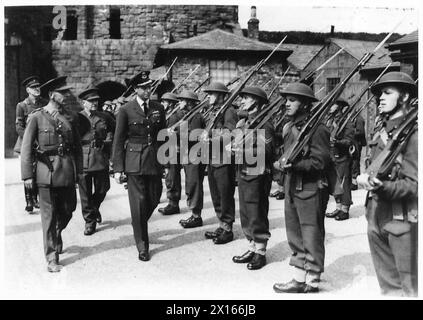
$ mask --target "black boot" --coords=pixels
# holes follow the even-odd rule
[[[30,188],[24,187],[25,195],[26,204],[25,211],[29,212],[27,213],[32,213],[33,211],[33,204],[32,193]]]
[[[203,225],[203,222],[201,217],[196,217],[192,215],[192,216],[185,220],[181,220],[180,223],[182,227],[187,228],[192,228],[199,227]]]
[[[166,207],[160,208],[157,210],[164,215],[169,215],[178,214],[180,213],[180,209],[179,206],[174,206],[170,204],[169,203]]]

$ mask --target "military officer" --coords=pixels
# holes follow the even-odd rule
[[[159,209],[157,210],[164,215],[169,215],[176,214],[180,213],[179,202],[181,198],[181,171],[182,167],[179,160],[179,152],[176,153],[177,159],[177,163],[171,164],[166,165],[165,172],[165,182],[167,190],[167,197],[169,202],[167,206]],[[161,98],[161,102],[166,112],[168,118],[167,123],[168,128],[172,126],[176,123],[181,119],[183,115],[182,111],[175,111],[174,113],[174,108],[176,108],[179,101],[176,94],[168,92],[163,94]]]
[[[235,175],[236,173],[234,161],[224,162],[223,152],[227,152],[224,145],[224,141],[228,141],[224,136],[231,136],[231,131],[235,129],[238,119],[236,111],[231,105],[218,120],[211,134],[209,141],[211,145],[210,151],[209,163],[207,167],[207,173],[211,197],[216,215],[219,221],[219,227],[214,231],[205,233],[205,237],[212,240],[216,244],[224,244],[233,240],[232,226],[235,220],[235,201],[234,197],[235,189]],[[203,91],[208,94],[209,104],[212,109],[208,118],[211,120],[216,116],[216,112],[221,108],[230,90],[222,82],[213,82]]]
[[[109,173],[109,161],[114,130],[115,130],[115,120],[106,112],[98,111],[99,94],[97,88],[92,88],[81,92],[78,96],[84,109],[79,113],[90,122],[90,130],[81,136],[81,141],[83,153],[83,173],[79,178],[79,189],[82,213],[85,223],[84,235],[92,235],[96,229],[96,223],[101,223],[102,219],[99,209],[101,204],[105,198],[107,192],[110,188]]]
[[[38,76],[32,76],[23,80],[22,84],[26,89],[28,96],[26,99],[18,103],[16,107],[16,121],[15,123],[18,136],[14,149],[15,152],[20,153],[22,141],[26,126],[26,122],[29,114],[34,111],[44,106],[48,102],[40,96],[40,82]],[[37,199],[37,195],[38,193],[36,185],[34,184],[32,189],[24,188],[26,204],[25,211],[32,213],[34,207],[39,209],[39,203]]]
[[[417,296],[418,274],[418,158],[418,133],[416,127],[402,149],[388,178],[384,179],[371,177],[367,173],[363,173],[357,177],[358,186],[369,190],[366,201],[366,215],[368,222],[368,236],[371,254],[380,288],[383,294],[413,296]],[[390,141],[400,125],[404,120],[411,109],[410,100],[417,95],[417,87],[410,76],[402,72],[389,72],[382,76],[378,82],[371,88],[372,92],[378,99],[379,103],[378,108],[383,120],[382,124],[369,143],[370,149],[370,164],[377,157]],[[417,108],[416,104],[413,108]]]
[[[338,98],[331,108],[333,112],[333,116],[328,127],[331,133],[331,162],[335,169],[334,171],[335,175],[332,179],[334,187],[333,193],[336,203],[336,209],[332,212],[326,213],[326,217],[333,218],[338,221],[349,219],[349,209],[352,203],[351,192],[351,168],[352,158],[350,153],[350,149],[354,141],[354,128],[352,122],[347,123],[342,133],[341,131],[338,137],[333,137],[337,129],[341,124],[344,114],[342,110],[349,106],[348,102],[342,98]]]
[[[195,164],[188,160],[183,165],[186,177],[185,182],[185,192],[187,196],[187,203],[189,208],[192,212],[191,216],[186,219],[179,220],[179,222],[183,228],[195,228],[203,225],[203,221],[201,217],[201,212],[203,208],[203,196],[204,198],[203,185],[205,165],[202,163]],[[185,114],[194,108],[199,101],[197,94],[192,91],[184,90],[178,96],[180,109],[184,115]],[[204,129],[206,124],[202,115],[200,112],[196,112],[194,116],[188,121],[188,138],[192,131],[192,130],[199,129]],[[188,141],[188,154],[190,151],[192,146],[198,142],[196,141]]]
[[[149,71],[142,71],[131,79],[131,85],[135,88],[136,97],[121,107],[118,113],[113,145],[113,162],[114,176],[117,183],[122,183],[123,172],[128,178],[128,192],[135,243],[139,253],[138,258],[142,261],[150,260],[148,229],[148,220],[159,203],[162,190],[162,168],[157,159],[157,152],[159,145],[157,138],[158,132],[166,126],[165,119],[165,113],[162,105],[150,100],[151,88],[151,81],[149,77]]]
[[[285,178],[285,221],[288,243],[292,251],[292,255],[289,264],[294,267],[294,279],[287,283],[276,283],[273,288],[278,293],[310,293],[319,291],[318,285],[321,274],[324,270],[324,255],[325,251],[324,244],[324,218],[328,197],[326,176],[324,170],[329,166],[330,138],[329,131],[324,124],[320,123],[312,136],[307,148],[293,164],[288,163],[283,169],[287,172]],[[312,102],[317,101],[311,88],[303,83],[290,83],[281,93],[286,97],[286,111],[291,120],[283,128],[284,147],[286,151],[296,141],[300,131],[307,121]]]
[[[25,185],[30,188],[36,182],[39,188],[41,220],[42,224],[45,257],[48,263],[47,268],[49,272],[58,272],[62,268],[59,264],[59,255],[62,251],[63,244],[61,235],[71,218],[76,206],[76,192],[75,188],[77,174],[82,173],[82,152],[78,130],[78,117],[65,111],[64,104],[66,95],[70,93],[70,87],[66,83],[66,75],[50,80],[41,86],[41,92],[48,94],[49,101],[46,106],[35,111],[29,116],[26,130],[24,134],[21,151],[21,172]],[[37,161],[35,178],[33,174],[33,155],[35,151]],[[33,148],[35,141],[38,145],[37,150]]]
[[[248,270],[254,270],[262,268],[266,263],[266,253],[267,243],[270,237],[268,214],[269,206],[269,197],[272,180],[272,164],[274,148],[274,129],[270,120],[260,129],[264,129],[264,137],[255,132],[254,143],[249,143],[246,141],[244,153],[256,154],[264,151],[258,151],[258,142],[261,141],[264,147],[265,163],[246,163],[246,161],[239,165],[237,171],[240,213],[241,224],[244,235],[249,243],[248,250],[241,255],[232,257],[233,263],[247,263]],[[236,126],[239,129],[244,129],[268,101],[267,94],[260,87],[251,87],[247,86],[240,92],[241,98],[241,103],[238,115],[240,119]],[[235,143],[235,152],[241,147]]]

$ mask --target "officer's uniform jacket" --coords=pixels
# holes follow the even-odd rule
[[[26,99],[18,103],[16,107],[16,121],[15,123],[16,131],[18,134],[18,138],[15,145],[14,151],[19,153],[21,148],[22,140],[26,126],[27,119],[29,114],[35,110],[40,108],[47,104],[48,101],[40,97],[34,103],[27,97]]]
[[[393,169],[391,175],[393,180],[384,180],[382,186],[375,191],[369,192],[367,201],[370,197],[377,202],[376,206],[371,208],[376,216],[394,217],[400,217],[405,216],[411,222],[417,222],[418,212],[417,213],[418,197],[418,133],[416,130],[411,136],[403,151],[397,159],[397,162]],[[387,142],[391,139],[394,132],[404,119],[404,117],[400,117],[386,122],[386,126],[380,129],[369,143],[370,151],[369,164],[375,159],[384,148]],[[369,201],[365,202],[369,210]]]
[[[226,152],[225,146],[223,144],[224,141],[230,141],[231,132],[235,129],[238,121],[238,117],[235,109],[232,105],[226,109],[223,115],[216,123],[214,128],[210,133],[211,137],[210,144],[210,164],[214,167],[221,167],[230,164],[223,164],[223,153]],[[210,121],[214,118],[217,112],[221,106],[215,106],[214,110],[210,112],[209,121]],[[216,153],[212,151],[214,145],[219,145],[220,151],[220,158],[216,157]],[[220,131],[225,129],[229,132]]]
[[[82,173],[82,152],[80,139],[78,129],[78,119],[76,114],[67,113],[57,114],[56,120],[49,114],[44,107],[35,111],[29,115],[27,125],[23,139],[21,151],[21,169],[22,181],[33,177],[33,163],[32,161],[34,152],[33,147],[35,142],[41,152],[45,151],[47,157],[50,161],[53,167],[53,172],[51,172],[45,163],[37,159],[35,180],[39,186],[60,187],[68,187],[75,186],[77,179],[76,175]]]
[[[136,98],[122,106],[117,116],[113,147],[113,168],[114,172],[124,172],[128,174],[139,175],[161,175],[162,169],[160,164],[157,159],[157,151],[160,145],[157,139],[158,132],[166,127],[165,111],[161,104],[150,100],[147,107],[147,114],[143,111]],[[126,146],[125,145],[125,140],[128,140]]]
[[[292,169],[288,170],[285,181],[285,190],[289,190],[300,198],[306,199],[316,194],[317,190],[327,186],[327,179],[325,171],[329,165],[330,161],[330,134],[328,128],[322,123],[320,123],[311,138],[302,155],[300,155],[292,165]],[[284,150],[289,149],[292,144],[296,142],[299,133],[306,122],[307,114],[301,114],[296,116],[283,127]],[[295,190],[291,190],[294,186]]]
[[[90,121],[91,126],[90,130],[81,137],[82,148],[83,152],[83,168],[84,172],[89,172],[105,170],[109,170],[109,161],[111,149],[111,145],[113,140],[113,135],[115,128],[115,121],[107,112],[95,111],[91,112],[89,116],[85,110],[79,112]]]
[[[268,120],[261,129],[265,130],[264,131],[264,141],[261,142],[264,143],[265,151],[265,164],[248,164],[245,160],[245,156],[242,163],[243,164],[238,165],[238,173],[241,178],[245,180],[253,180],[262,175],[271,174],[272,172],[272,166],[273,162],[275,133],[273,125],[271,120]],[[239,120],[237,124],[237,128],[241,129],[245,129],[249,122],[254,118],[256,114],[250,115],[247,121],[243,118]],[[252,145],[253,151],[252,155],[257,155],[257,132],[254,132]],[[251,142],[245,141],[244,147],[246,152],[250,145],[251,147]],[[249,129],[254,129],[253,127],[249,127]]]

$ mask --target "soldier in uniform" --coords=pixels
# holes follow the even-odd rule
[[[210,139],[208,140],[211,145],[209,163],[207,167],[207,173],[211,197],[216,214],[219,221],[219,227],[214,231],[206,231],[205,237],[212,240],[216,244],[224,244],[233,240],[232,226],[235,220],[235,201],[234,197],[235,189],[235,164],[233,160],[228,163],[224,163],[223,152],[226,152],[223,143],[228,140],[225,137],[231,136],[231,131],[235,129],[238,119],[236,111],[233,106],[229,106],[219,119],[211,133]],[[214,118],[218,110],[222,107],[229,90],[223,83],[217,82],[213,82],[203,91],[208,94],[210,107],[213,108],[210,112],[209,120]]]
[[[357,177],[358,186],[369,190],[366,201],[366,215],[368,222],[368,236],[371,254],[380,288],[383,294],[394,295],[416,296],[418,288],[418,172],[418,133],[416,129],[406,142],[387,180],[381,180],[364,173]],[[417,87],[410,76],[402,72],[389,72],[382,76],[379,80],[371,89],[379,101],[378,109],[384,121],[369,143],[370,149],[370,163],[376,158],[390,141],[397,129],[411,109],[410,100],[417,95]]]
[[[201,217],[201,212],[203,208],[203,196],[204,198],[203,185],[205,165],[201,163],[196,164],[189,161],[183,165],[186,177],[185,182],[185,192],[187,196],[187,203],[192,213],[192,215],[186,219],[181,219],[179,222],[183,228],[195,228],[203,225],[203,221]],[[178,96],[180,108],[183,114],[185,114],[194,108],[199,101],[197,94],[192,91],[185,90],[180,94]],[[203,117],[200,112],[197,112],[188,122],[188,137],[192,131],[192,130],[205,128],[205,122]],[[196,141],[188,141],[188,155],[192,146],[198,142]],[[185,152],[182,149],[181,152]]]
[[[58,272],[62,268],[59,264],[59,255],[62,251],[63,244],[61,235],[71,218],[76,206],[76,191],[77,175],[82,174],[82,152],[78,128],[78,119],[76,114],[67,113],[64,107],[64,101],[71,88],[66,83],[66,75],[48,81],[41,87],[42,93],[48,93],[49,102],[46,106],[35,111],[29,116],[26,130],[24,134],[21,151],[21,168],[22,178],[26,186],[30,188],[36,182],[39,189],[41,217],[45,257],[48,263],[47,268],[49,272]],[[33,174],[33,161],[34,151],[37,159],[35,178]],[[34,143],[38,143],[37,150],[33,149]]]
[[[358,187],[356,179],[360,172],[360,163],[362,148],[367,145],[365,127],[365,122],[364,118],[360,115],[358,115],[353,123],[354,129],[354,138],[353,145],[354,147],[352,155],[351,171],[352,181],[351,190],[357,190]]]
[[[333,193],[336,203],[336,209],[332,212],[326,213],[326,217],[333,218],[338,221],[349,219],[349,209],[352,203],[351,192],[351,166],[352,158],[350,153],[350,149],[354,141],[354,128],[351,122],[347,123],[343,131],[337,139],[334,135],[337,129],[341,124],[344,114],[342,110],[349,106],[348,102],[342,98],[338,98],[332,106],[331,109],[333,116],[326,124],[331,133],[331,162],[335,169],[335,174],[332,179],[334,187]]]
[[[101,223],[102,219],[99,209],[110,187],[109,172],[109,161],[115,126],[115,122],[111,115],[106,112],[98,111],[98,106],[99,96],[97,88],[92,88],[82,92],[78,96],[84,109],[79,113],[90,122],[90,130],[84,134],[81,133],[81,141],[83,153],[83,173],[80,177],[79,182],[79,189],[82,213],[85,223],[84,235],[92,235],[96,229],[96,223]]]
[[[28,93],[28,97],[24,100],[18,103],[16,107],[16,131],[18,135],[18,138],[15,145],[14,150],[17,154],[21,152],[22,139],[25,131],[27,119],[29,114],[34,111],[44,106],[48,102],[40,96],[40,82],[38,76],[32,76],[27,78],[22,82],[22,86],[26,87],[26,92]],[[32,189],[28,189],[28,188],[24,186],[25,197],[26,203],[25,211],[32,213],[34,207],[39,209],[39,204],[37,197],[38,192],[35,183]]]
[[[249,243],[249,247],[247,251],[241,255],[232,257],[233,263],[247,263],[248,270],[254,270],[262,268],[266,263],[266,249],[268,240],[270,236],[268,215],[269,205],[269,197],[272,180],[272,164],[274,148],[274,129],[270,120],[260,129],[264,130],[264,137],[255,132],[253,143],[246,141],[244,153],[257,154],[258,150],[260,142],[264,148],[265,163],[258,163],[252,164],[244,162],[238,166],[237,174],[241,225],[244,234]],[[238,114],[240,119],[236,126],[239,129],[244,129],[250,122],[261,110],[264,104],[268,103],[267,94],[260,87],[250,87],[246,86],[240,93],[241,97],[241,105]],[[235,150],[240,147],[235,143]]]
[[[329,164],[330,142],[330,137],[328,129],[324,124],[320,123],[310,139],[308,146],[294,163],[288,163],[283,169],[287,172],[285,178],[285,221],[288,243],[292,251],[290,263],[294,268],[294,277],[289,283],[276,283],[273,287],[277,293],[310,293],[319,291],[318,285],[321,274],[324,270],[324,237],[325,233],[324,226],[325,211],[328,199],[327,182],[325,171]],[[286,98],[286,111],[291,120],[283,127],[283,137],[285,151],[295,142],[302,127],[306,124],[312,102],[317,101],[311,88],[303,83],[291,83],[281,92]],[[278,162],[274,164],[279,167]]]
[[[179,152],[176,153],[177,159],[177,163],[171,164],[166,165],[165,170],[165,182],[167,190],[167,197],[169,201],[168,205],[164,207],[157,210],[164,215],[169,215],[176,214],[180,213],[179,202],[181,198],[181,171],[182,167],[179,160]],[[176,108],[179,101],[176,94],[170,93],[165,93],[161,98],[161,102],[166,112],[167,116],[171,115],[170,116],[167,121],[167,126],[168,128],[172,126],[179,121],[182,117],[182,111],[172,111]]]
[[[102,111],[109,113],[113,118],[115,118],[114,113],[114,103],[112,101],[108,100],[103,103]],[[114,99],[113,101],[115,101]]]
[[[148,220],[159,203],[162,190],[162,168],[157,159],[157,153],[159,146],[157,139],[158,132],[165,127],[165,113],[162,105],[150,100],[151,84],[149,77],[149,71],[142,71],[131,80],[131,84],[136,90],[136,98],[122,106],[118,113],[113,145],[113,162],[114,176],[117,183],[122,183],[123,172],[127,175],[128,183],[128,191],[134,237],[139,254],[139,260],[146,261],[150,260],[148,230]]]

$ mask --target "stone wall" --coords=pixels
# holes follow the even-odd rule
[[[121,39],[139,39],[143,40],[155,37],[171,37],[173,41],[178,41],[196,35],[193,33],[202,34],[222,25],[222,23],[238,24],[238,6],[210,5],[122,5],[118,6],[102,5],[95,6],[66,6],[67,10],[75,10],[78,17],[78,40],[89,38],[96,39],[109,39],[109,26],[110,8],[120,9],[121,29]]]

